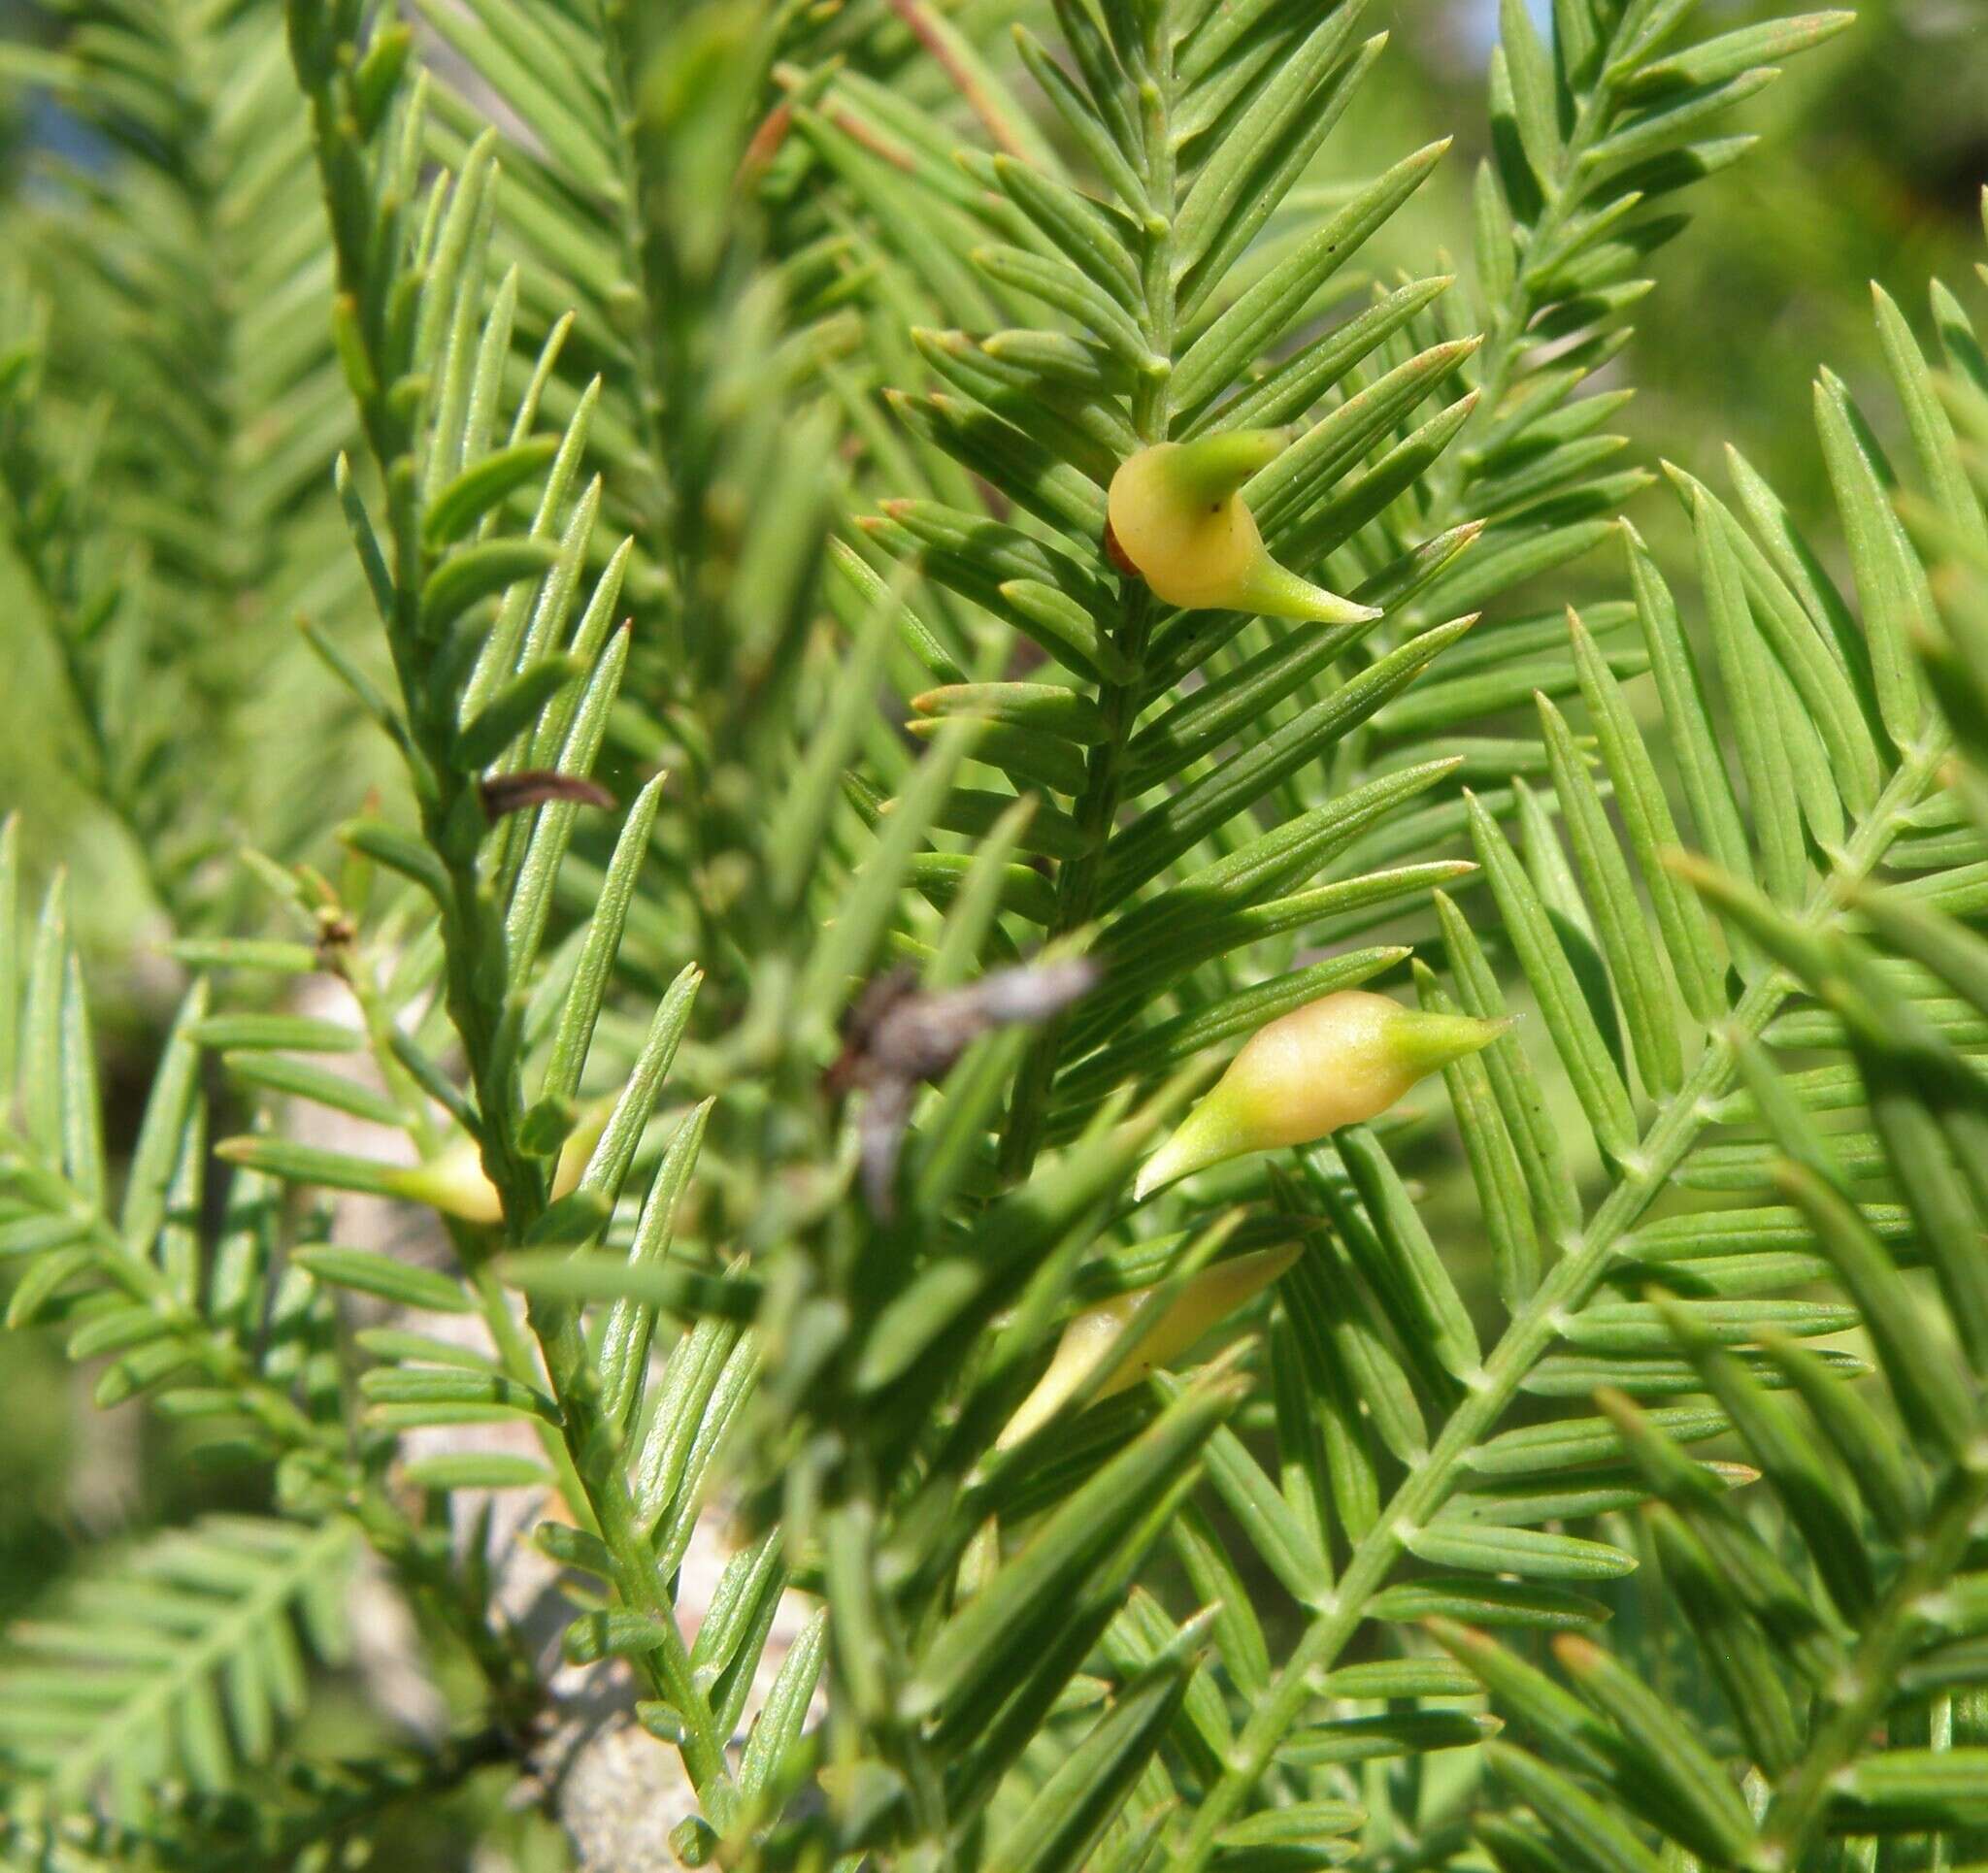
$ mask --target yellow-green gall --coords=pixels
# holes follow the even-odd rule
[[[1201,1270],[1188,1279],[1158,1318],[1147,1325],[1128,1356],[1096,1387],[1093,1401],[1126,1390],[1189,1348],[1279,1276],[1297,1259],[1298,1247],[1289,1245],[1235,1257]],[[1001,1433],[996,1448],[1009,1449],[1047,1422],[1112,1358],[1154,1290],[1146,1289],[1115,1297],[1077,1315],[1067,1325],[1046,1371]]]
[[[1273,559],[1240,492],[1243,484],[1281,451],[1289,439],[1282,430],[1237,430],[1182,444],[1165,443],[1143,448],[1120,463],[1109,490],[1107,547],[1121,569],[1142,578],[1163,602],[1184,608],[1215,608],[1335,624],[1363,623],[1381,614],[1314,585]]]
[[[1348,989],[1325,997],[1274,1020],[1251,1036],[1218,1081],[1141,1169],[1134,1195],[1142,1198],[1164,1184],[1240,1155],[1313,1141],[1343,1126],[1371,1119],[1393,1104],[1422,1076],[1487,1045],[1509,1022],[1408,1009],[1382,995]]]
[[[504,1220],[499,1194],[483,1171],[479,1148],[472,1138],[459,1137],[422,1165],[394,1171],[391,1178],[397,1195],[472,1223],[494,1224]],[[585,1112],[563,1145],[553,1174],[550,1195],[554,1200],[570,1194],[578,1185],[613,1109],[613,1101],[602,1101]]]

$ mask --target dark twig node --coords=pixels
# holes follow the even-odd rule
[[[943,1076],[975,1038],[996,1027],[1047,1020],[1093,988],[1102,970],[1087,958],[1068,958],[995,971],[967,986],[935,992],[918,991],[912,971],[898,968],[872,980],[850,1006],[842,1025],[844,1047],[823,1077],[827,1090],[836,1097],[860,1089],[866,1098],[859,1121],[864,1194],[874,1214],[887,1221],[892,1213],[896,1167],[916,1089]]]

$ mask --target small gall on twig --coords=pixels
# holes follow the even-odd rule
[[[1150,1310],[1158,1286],[1118,1295],[1070,1318],[1042,1379],[1008,1423],[996,1442],[996,1450],[1009,1450],[1043,1427],[1115,1358],[1121,1363],[1090,1390],[1086,1403],[1095,1403],[1138,1385],[1148,1373],[1171,1363],[1288,1269],[1302,1252],[1297,1245],[1284,1245],[1222,1260],[1189,1277],[1156,1314]],[[1131,1333],[1139,1334],[1130,1357],[1121,1359],[1120,1348]]]
[[[1105,553],[1121,574],[1142,578],[1161,601],[1185,609],[1215,608],[1343,626],[1374,621],[1380,611],[1316,586],[1272,558],[1241,491],[1247,481],[1284,450],[1290,439],[1283,429],[1226,431],[1186,444],[1165,443],[1140,449],[1120,463],[1109,489]]]
[[[893,1213],[896,1167],[917,1086],[941,1079],[976,1037],[997,1027],[1048,1020],[1095,986],[1102,970],[1086,958],[1068,958],[998,970],[961,988],[921,993],[911,970],[898,969],[874,979],[851,1005],[843,1023],[843,1049],[824,1075],[824,1088],[836,1098],[859,1089],[865,1096],[859,1126],[862,1186],[872,1213],[887,1222]]]
[[[1346,1125],[1367,1122],[1396,1103],[1420,1078],[1486,1046],[1510,1027],[1509,1017],[1484,1018],[1406,1008],[1383,995],[1343,989],[1272,1020],[1248,1038],[1217,1082],[1142,1167],[1134,1187],[1137,1201],[1164,1185],[1238,1156],[1314,1141]]]
[[[584,777],[547,770],[528,770],[511,773],[487,775],[478,783],[485,814],[493,823],[508,814],[545,804],[561,801],[610,810],[617,804],[613,795],[600,784]]]

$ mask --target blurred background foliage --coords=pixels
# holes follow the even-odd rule
[[[1727,443],[1744,452],[1816,538],[1830,535],[1828,482],[1806,417],[1816,361],[1829,358],[1868,408],[1880,367],[1870,335],[1870,281],[1881,283],[1902,305],[1919,305],[1928,277],[1966,278],[1974,264],[1981,177],[1988,171],[1988,20],[1973,0],[1861,0],[1856,26],[1811,54],[1789,63],[1781,81],[1748,106],[1746,128],[1762,139],[1741,166],[1691,197],[1689,225],[1654,265],[1660,284],[1639,312],[1634,342],[1595,387],[1633,384],[1637,396],[1621,420],[1647,461],[1664,458],[1710,476]],[[1468,183],[1484,147],[1483,62],[1495,34],[1494,5],[1398,0],[1382,22],[1393,30],[1387,82],[1365,88],[1325,155],[1351,164],[1360,149],[1408,148],[1451,133],[1457,148],[1381,238],[1404,265],[1438,246],[1458,256],[1470,252]],[[1682,509],[1652,488],[1631,510],[1669,570],[1687,534]],[[1773,5],[1742,1],[1706,8],[1705,25],[1737,26],[1775,16]]]
[[[1806,413],[1816,361],[1830,359],[1859,394],[1882,378],[1870,325],[1870,280],[1916,307],[1928,276],[1965,277],[1977,252],[1980,177],[1988,170],[1988,24],[1980,0],[1858,0],[1858,25],[1791,69],[1748,113],[1762,145],[1746,164],[1693,194],[1691,223],[1664,253],[1631,345],[1592,387],[1636,386],[1623,425],[1646,464],[1665,458],[1710,479],[1729,442],[1748,455],[1816,539],[1833,539],[1829,486]],[[42,873],[59,851],[72,869],[77,928],[94,956],[113,1124],[126,1127],[180,979],[155,943],[216,894],[231,901],[218,921],[246,932],[267,911],[238,881],[215,882],[239,843],[289,860],[329,862],[329,830],[376,789],[397,786],[387,747],[286,626],[303,609],[334,633],[356,627],[358,599],[326,487],[298,480],[272,510],[212,516],[235,610],[187,627],[259,646],[230,706],[189,693],[176,730],[203,746],[214,847],[162,889],[159,857],[84,778],[92,754],[30,571],[0,542],[0,808],[28,801],[29,871]],[[0,1341],[0,1624],[103,1533],[240,1506],[230,1485],[174,1462],[170,1431],[126,1410],[95,1414],[54,1345],[21,1333]],[[1483,74],[1496,24],[1490,0],[1393,0],[1373,18],[1395,33],[1384,81],[1364,87],[1312,180],[1370,174],[1373,156],[1455,133],[1456,153],[1369,247],[1369,278],[1471,249],[1470,181],[1484,146]],[[35,50],[62,44],[60,12],[0,0],[0,191],[10,231],[36,225],[35,206],[121,159],[118,148],[36,82]],[[147,320],[172,316],[161,282],[134,273],[128,227],[83,256],[18,239],[0,258],[0,292],[59,282],[50,373],[84,360],[98,381],[104,346],[135,345]],[[217,229],[217,277],[191,286],[229,313],[210,384],[214,445],[241,456],[281,450],[287,439],[234,422],[248,359],[235,353],[263,312],[269,340],[322,345],[322,295],[257,306],[268,279],[226,271],[226,228]],[[430,1812],[398,1843],[402,1866],[454,1865],[462,1839],[497,1826],[520,1868],[558,1864],[558,1842],[539,1823],[501,1815],[501,1789],[472,1781],[452,1813]],[[171,450],[149,462],[144,434],[112,437],[101,480],[84,467],[84,492],[135,503]],[[1641,495],[1632,512],[1667,570],[1690,564],[1689,519],[1659,485]],[[370,1721],[359,1698],[315,1706],[305,1749],[360,1741]],[[1430,1195],[1432,1221],[1472,1212],[1475,1198],[1458,1158]],[[1706,0],[1708,32],[1777,15],[1775,0]],[[1565,596],[1620,587],[1611,557],[1556,579]],[[287,411],[320,466],[341,438],[312,430],[315,412]],[[174,568],[156,558],[121,571],[165,589]],[[80,462],[96,412],[71,408]],[[1467,1296],[1489,1285],[1488,1270],[1453,1266]]]

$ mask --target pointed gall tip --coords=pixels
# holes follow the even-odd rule
[[[1236,595],[1237,608],[1252,609],[1263,615],[1283,617],[1338,627],[1367,625],[1384,616],[1384,610],[1338,595],[1302,577],[1267,556],[1252,570]]]
[[[1515,1018],[1509,1015],[1487,1017],[1403,1009],[1392,1042],[1403,1065],[1419,1078],[1482,1050],[1510,1030]]]
[[[1220,1106],[1220,1086],[1203,1098],[1172,1131],[1156,1152],[1143,1163],[1132,1187],[1135,1203],[1142,1201],[1160,1188],[1219,1162],[1230,1153],[1220,1148],[1223,1141],[1208,1135],[1220,1128],[1213,1124]]]

